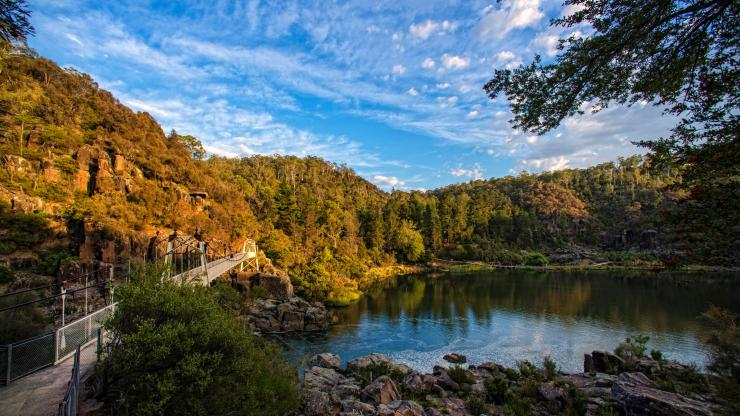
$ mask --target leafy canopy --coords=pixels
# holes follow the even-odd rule
[[[284,359],[279,346],[250,334],[235,316],[218,303],[216,289],[184,286],[160,281],[165,268],[151,265],[137,265],[134,270],[131,283],[121,289],[121,301],[114,316],[106,325],[111,337],[106,360],[103,369],[106,390],[117,399],[116,403],[125,413],[143,415],[167,414],[175,415],[240,414],[280,415],[288,413],[297,406],[295,387],[297,383],[295,371]]]

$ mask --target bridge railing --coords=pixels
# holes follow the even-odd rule
[[[115,310],[117,303],[114,303],[98,310],[88,315],[62,327],[56,330],[56,337],[55,364],[65,360],[73,354],[78,346],[84,347],[90,343],[98,340],[99,331],[106,319],[110,317]]]
[[[74,361],[71,378],[68,385],[64,398],[59,405],[58,414],[60,416],[78,416],[78,405],[80,390],[80,362],[81,358],[80,355],[81,349],[78,345],[74,354]]]

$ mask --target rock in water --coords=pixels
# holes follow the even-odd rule
[[[614,398],[623,408],[627,415],[644,415],[667,416],[671,415],[686,416],[708,416],[713,414],[708,405],[705,403],[690,399],[675,393],[659,390],[653,381],[641,373],[621,373],[612,387],[612,394]]]
[[[403,364],[399,364],[394,362],[388,357],[382,354],[376,353],[372,353],[372,354],[355,359],[347,362],[347,370],[352,373],[358,373],[368,368],[379,367],[385,367],[392,370],[396,370],[405,375],[411,372],[411,368]]]
[[[443,358],[444,360],[453,364],[462,364],[467,362],[467,358],[464,354],[454,353],[449,353],[444,355]]]
[[[395,384],[392,379],[386,376],[380,376],[362,390],[361,396],[365,401],[376,404],[386,404],[400,399],[401,397]]]

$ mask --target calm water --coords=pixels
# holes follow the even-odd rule
[[[535,272],[507,270],[464,274],[432,274],[403,277],[373,290],[358,303],[336,311],[341,321],[325,333],[283,335],[278,338],[283,343],[290,358],[298,362],[307,355],[322,352],[338,353],[344,361],[373,352],[380,352],[420,370],[429,370],[436,364],[442,364],[442,354],[452,351],[466,354],[470,363],[490,361],[513,366],[517,360],[527,359],[540,363],[543,356],[550,354],[564,371],[581,371],[584,353],[596,349],[612,350],[625,337],[637,334],[651,335],[649,347],[661,350],[667,357],[703,365],[706,357],[701,342],[701,324],[696,317],[714,303],[740,313],[740,280],[731,275],[656,275],[652,273],[604,272]]]

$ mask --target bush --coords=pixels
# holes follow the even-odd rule
[[[15,309],[9,310],[2,312],[2,319],[0,319],[0,344],[5,344],[29,338],[43,333],[49,323],[38,302]],[[7,307],[34,300],[38,298],[35,294],[28,292],[13,296],[0,298],[0,308]]]
[[[469,413],[475,416],[477,416],[482,414],[486,414],[488,410],[486,404],[482,399],[477,396],[471,396],[467,399],[466,403]]]
[[[736,315],[727,310],[714,306],[702,315],[703,320],[709,325],[710,331],[706,339],[706,343],[709,349],[709,355],[710,361],[707,367],[717,377],[715,381],[719,395],[728,407],[729,413],[733,411],[740,415],[740,328],[736,320]]]
[[[545,374],[545,378],[548,380],[553,380],[557,376],[558,370],[557,366],[554,360],[548,355],[543,358],[543,367]]]
[[[6,284],[10,283],[14,281],[14,275],[12,271],[6,267],[4,266],[0,266],[0,284]]]
[[[533,252],[528,254],[525,261],[525,265],[530,266],[534,266],[543,267],[548,265],[549,263],[548,259],[541,253],[537,252]]]
[[[639,359],[645,357],[645,353],[647,349],[647,343],[651,337],[642,335],[638,335],[624,340],[614,351],[615,354],[624,360],[625,366],[628,369],[633,369]]]
[[[275,344],[251,335],[240,323],[237,317],[220,307],[211,288],[182,286],[161,279],[164,268],[160,266],[137,265],[132,272],[131,282],[120,289],[121,301],[114,316],[105,325],[110,334],[106,360],[97,370],[103,386],[101,393],[113,398],[121,413],[142,415],[239,414],[282,415],[295,409],[298,403],[296,393],[297,374],[285,360],[279,347]]]
[[[498,404],[504,404],[508,402],[512,399],[512,394],[510,389],[508,380],[502,374],[497,374],[496,376],[490,379],[486,380],[484,384],[488,398],[492,401]]]
[[[470,372],[459,365],[454,365],[448,370],[448,374],[452,380],[459,384],[475,384],[475,378]]]
[[[391,366],[386,363],[375,364],[369,365],[357,371],[355,377],[363,388],[380,376],[384,375],[390,377],[399,386],[403,380],[404,374],[398,368]]]
[[[73,257],[68,246],[64,245],[58,245],[48,249],[41,253],[39,262],[36,266],[36,271],[41,274],[50,275],[56,275],[63,261],[67,260]]]

